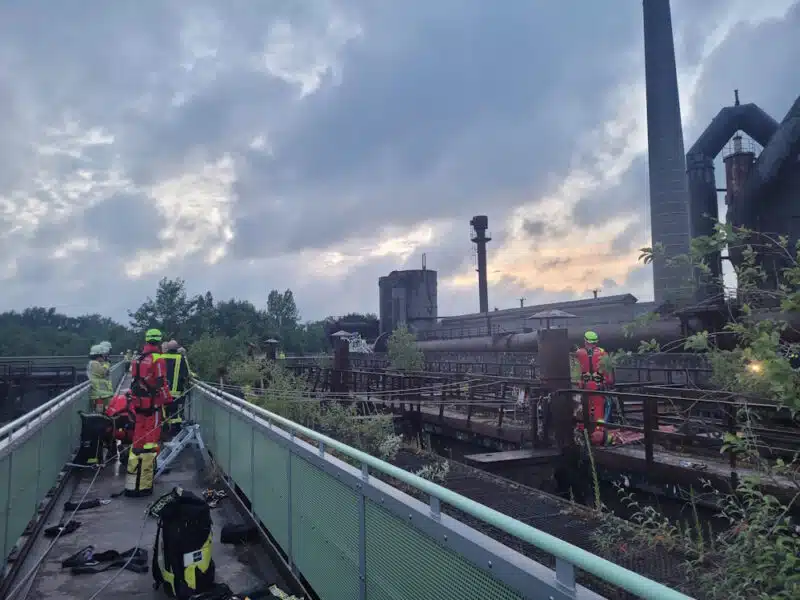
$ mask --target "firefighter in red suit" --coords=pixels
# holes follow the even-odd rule
[[[125,445],[129,445],[132,440],[132,433],[134,421],[134,416],[130,406],[130,393],[115,395],[106,409],[105,414],[114,420],[114,438],[120,441]]]
[[[167,375],[167,368],[164,359],[160,358],[162,335],[159,329],[149,329],[146,333],[144,346],[141,353],[131,362],[131,407],[135,415],[135,422],[133,436],[133,450],[150,450],[158,453],[161,430],[160,416],[162,407],[172,402]]]
[[[580,389],[603,391],[609,390],[613,385],[613,374],[607,370],[603,364],[603,360],[607,355],[603,349],[598,346],[599,339],[597,334],[592,331],[587,331],[584,336],[584,347],[577,350],[576,357],[580,365],[581,375],[579,385]],[[590,421],[597,422],[591,436],[591,443],[598,445],[605,444],[607,434],[603,424],[607,418],[607,400],[604,394],[589,394],[588,399]]]

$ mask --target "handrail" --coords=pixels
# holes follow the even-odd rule
[[[39,361],[50,360],[54,361],[59,360],[66,360],[70,361],[79,359],[89,361],[88,355],[45,355],[23,356],[15,356],[0,356],[0,363],[7,363],[37,360]],[[113,358],[122,358],[123,354],[120,353],[108,355]]]
[[[692,598],[539,530],[490,508],[473,501],[445,488],[322,434],[209,385],[204,383],[196,383],[198,388],[209,395],[238,406],[262,418],[279,424],[293,431],[325,445],[359,462],[417,489],[478,519],[606,581],[648,600],[693,600]]]
[[[55,397],[4,426],[0,427],[0,440],[12,434],[16,430],[27,425],[32,421],[61,403],[70,400],[75,394],[80,392],[90,385],[90,381],[85,381],[72,387]],[[125,364],[121,362],[113,365],[111,371],[121,368]]]

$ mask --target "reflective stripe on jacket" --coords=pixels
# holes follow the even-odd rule
[[[90,391],[89,393],[90,399],[105,399],[113,396],[113,387],[110,376],[110,364],[100,360],[92,360],[89,364],[88,372],[90,384]]]
[[[187,390],[189,381],[190,373],[187,360],[181,353],[165,353],[154,355],[154,358],[160,358],[164,359],[166,366],[166,374],[169,384],[169,388],[173,398],[177,398],[183,395]]]

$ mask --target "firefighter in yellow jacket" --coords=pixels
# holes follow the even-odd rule
[[[162,354],[157,355],[166,362],[168,384],[174,401],[170,404],[162,407],[163,424],[166,431],[180,426],[183,421],[182,413],[185,402],[185,395],[190,386],[189,382],[192,375],[185,352],[180,352],[181,348],[177,341],[171,340],[162,345]]]
[[[104,413],[107,404],[113,396],[113,387],[110,375],[110,363],[105,359],[106,349],[104,346],[96,345],[90,348],[89,356],[90,360],[87,369],[87,374],[90,384],[90,389],[89,393],[90,399],[97,413]]]

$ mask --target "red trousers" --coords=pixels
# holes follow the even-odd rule
[[[133,449],[138,450],[155,447],[158,452],[158,445],[160,441],[161,431],[161,426],[160,409],[156,409],[150,414],[136,413],[133,435]]]
[[[591,436],[591,443],[595,445],[604,445],[606,441],[606,433],[603,425],[605,418],[605,409],[606,397],[603,395],[593,395],[588,395],[589,415],[589,419],[590,423],[594,423],[594,427]],[[583,423],[579,423],[577,427],[580,432],[584,430]]]

